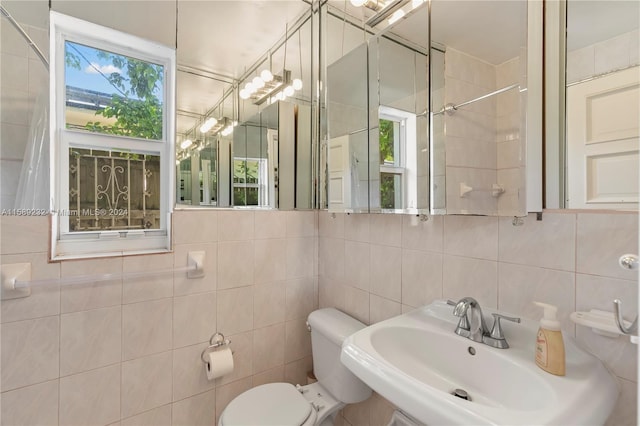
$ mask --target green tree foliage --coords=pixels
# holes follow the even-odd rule
[[[379,138],[380,164],[394,164],[394,143],[395,139],[394,134],[394,122],[390,120],[380,119],[379,122]],[[394,176],[386,173],[381,173],[380,188],[380,194],[381,208],[386,209],[392,209],[396,208],[395,203]]]
[[[379,122],[379,135],[380,157],[380,164],[393,163],[394,159],[394,122],[390,120],[380,119]]]
[[[234,183],[258,184],[259,165],[257,161],[247,160],[234,160]],[[259,191],[257,187],[234,187],[234,205],[238,206],[259,205]]]
[[[163,107],[156,94],[161,92],[164,74],[163,66],[103,51],[98,51],[98,57],[111,62],[113,66],[122,71],[105,74],[97,70],[116,89],[117,93],[112,94],[111,102],[104,108],[95,112],[97,116],[116,119],[113,124],[106,124],[100,121],[87,122],[85,128],[91,131],[116,135],[158,140],[162,138],[163,124]],[[81,70],[81,58],[89,63],[78,50],[74,53],[66,49],[66,65]],[[73,49],[73,45],[67,45]]]

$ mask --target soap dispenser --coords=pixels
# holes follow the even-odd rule
[[[542,369],[554,375],[565,376],[565,350],[560,323],[557,319],[557,307],[549,304],[538,302],[533,302],[544,309],[544,316],[540,321],[540,326],[537,333],[536,344],[535,363]]]

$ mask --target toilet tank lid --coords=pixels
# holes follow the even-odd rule
[[[366,327],[366,325],[346,314],[334,308],[326,308],[313,311],[308,318],[308,322],[313,331],[319,332],[339,346],[341,346],[345,339],[352,334]]]

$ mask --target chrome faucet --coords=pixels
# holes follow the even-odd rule
[[[484,320],[481,308],[478,302],[474,299],[470,297],[464,297],[455,305],[453,314],[461,318],[454,333],[480,343],[483,341],[483,336],[489,333],[489,331]]]
[[[520,323],[520,318],[510,317],[496,313],[492,313],[494,320],[493,326],[490,332],[487,326],[479,303],[474,298],[468,297],[464,297],[457,302],[447,301],[448,304],[454,306],[453,314],[460,318],[455,333],[463,337],[466,337],[473,341],[486,344],[493,347],[501,349],[505,349],[509,347],[502,330],[500,320],[504,319],[518,323]]]

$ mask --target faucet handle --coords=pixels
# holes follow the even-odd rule
[[[515,317],[511,317],[507,316],[497,313],[491,313],[494,318],[494,323],[490,333],[490,337],[497,339],[504,339],[503,331],[502,330],[500,320],[503,319],[518,323],[520,323],[522,319]]]

